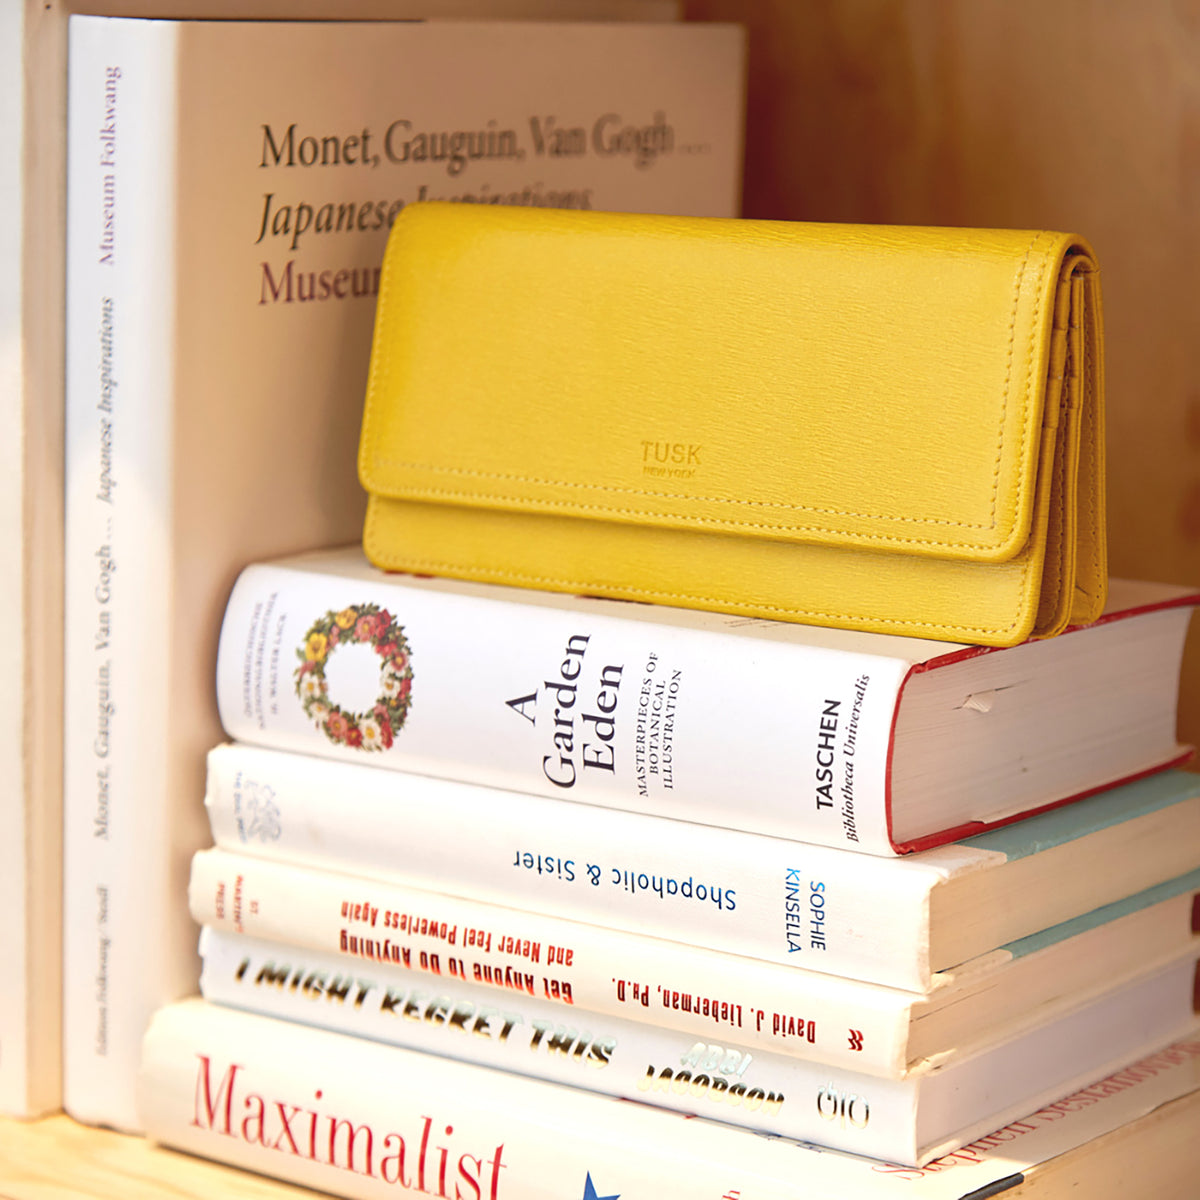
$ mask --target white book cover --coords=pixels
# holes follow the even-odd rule
[[[497,1200],[561,1200],[563,1196],[643,1198],[686,1196],[702,1200],[823,1200],[842,1196],[865,1200],[910,1196],[933,1200],[1000,1194],[1021,1182],[1021,1169],[1043,1162],[1197,1087],[1200,1042],[1191,1036],[1023,1116],[924,1167],[914,1168],[761,1136],[683,1115],[193,1000],[158,1012],[145,1039],[139,1094],[148,1134],[162,1144],[356,1200],[396,1195],[398,1188],[435,1196]]]
[[[742,109],[742,33],[731,26],[675,23],[415,23],[177,22],[75,17],[70,25],[69,116],[65,794],[65,1107],[80,1119],[134,1129],[133,1070],[138,1040],[154,1007],[193,988],[198,968],[184,900],[188,853],[203,842],[203,756],[219,732],[211,684],[222,610],[237,571],[252,559],[359,537],[364,506],[354,459],[368,360],[377,272],[390,222],[403,205],[423,197],[732,215],[738,202]]]
[[[754,1052],[723,1039],[697,1038],[631,1017],[599,1018],[527,996],[497,994],[461,979],[432,981],[421,974],[376,963],[362,967],[330,954],[312,953],[206,928],[201,933],[202,995],[210,1001],[708,1118],[763,1132],[912,1166],[921,1165],[1109,1070],[1186,1032],[1197,1020],[1191,1004],[1197,973],[1196,948],[975,1054],[902,1080],[887,1080],[767,1051]]]
[[[939,986],[935,975],[972,958],[1200,867],[1200,781],[1189,772],[1163,772],[961,843],[899,858],[881,859],[774,837],[403,772],[233,742],[209,753],[205,806],[216,846],[284,864],[359,875],[770,961],[792,969],[827,973],[918,990]],[[984,908],[990,919],[975,922],[967,952],[938,960],[944,924],[967,924],[953,890],[978,888],[967,902]],[[1005,878],[994,879],[991,895],[1006,902],[986,904],[987,874],[1023,872],[1020,884],[1036,902],[1018,905]],[[1111,857],[1132,836],[1151,841],[1135,856]],[[1165,821],[1171,836],[1154,841],[1147,827]],[[1041,870],[1037,856],[1054,849],[1059,857]]]
[[[994,1029],[955,1034],[944,1044],[916,1029],[927,1020],[936,1032],[939,1002],[955,1008],[981,1004],[973,989],[1004,988],[1001,967],[1040,947],[1012,944],[938,981],[946,994],[931,996],[716,952],[706,945],[658,938],[369,879],[350,873],[323,872],[212,849],[194,856],[190,893],[190,907],[196,923],[296,948],[342,956],[348,965],[382,963],[425,973],[432,980],[466,981],[552,1002],[566,1010],[632,1018],[702,1036],[718,1030],[735,1043],[894,1079],[947,1061],[963,1048],[990,1042],[1072,1006],[1120,981],[1197,947],[1180,914],[1192,900],[1178,885],[1196,881],[1194,873],[1164,890],[1179,896],[1166,919],[1183,927],[1156,938],[1155,921],[1133,922],[1145,936],[1146,958],[1118,954],[1119,930],[1108,976],[1098,980],[1076,972],[1076,986],[1061,993],[1017,982],[1010,1010],[997,1016]],[[1099,953],[1106,947],[1103,934],[1091,940]],[[1062,968],[1064,985],[1070,968],[1069,958]],[[964,1028],[943,1020],[942,1029]],[[914,1038],[924,1051],[909,1048]]]
[[[0,997],[0,1112],[26,1118],[59,1109],[61,1101],[61,954],[62,628],[63,358],[66,60],[69,7],[16,0],[0,12],[0,57],[6,134],[0,154],[0,259],[7,267],[0,291],[0,393],[6,437],[0,465],[0,490],[7,519],[0,546],[5,587],[0,606],[5,629],[18,632],[9,638],[2,667],[8,684],[0,713],[8,780],[0,806],[6,836],[0,854],[0,960],[21,972]],[[249,0],[236,5],[238,17],[376,19],[487,17],[491,19],[674,21],[681,16],[678,0],[340,0]],[[154,6],[157,16],[213,17],[234,7],[216,0],[162,0]]]
[[[1196,593],[1164,585],[1113,582],[1106,619],[1062,636],[995,651],[929,641],[379,571],[354,546],[253,565],[240,575],[227,606],[218,653],[218,702],[225,730],[235,739],[377,767],[437,775],[890,857],[942,844],[1049,808],[1187,757],[1175,736],[1180,656]]]

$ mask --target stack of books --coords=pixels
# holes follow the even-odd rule
[[[162,1010],[146,1038],[140,1090],[148,1132],[170,1144],[348,1195],[368,1195],[379,1180],[446,1197],[517,1195],[646,1193],[671,1175],[720,1195],[797,1195],[797,1171],[833,1187],[839,1170],[926,1172],[943,1158],[1075,1112],[1073,1096],[1114,1072],[1113,1095],[1200,1056],[1195,997],[1199,946],[1194,895],[1200,888],[1200,778],[1174,769],[1187,754],[1174,737],[1180,658],[1195,593],[1114,580],[1107,615],[1094,625],[1007,649],[981,648],[378,572],[353,547],[254,565],[241,574],[225,611],[218,662],[218,706],[231,741],[210,751],[206,803],[215,845],[193,859],[189,904],[202,932],[203,998]]]

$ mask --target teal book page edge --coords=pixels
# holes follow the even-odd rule
[[[961,841],[957,844],[1003,854],[1011,861],[1062,845],[1081,837],[1163,809],[1200,795],[1200,775],[1179,770],[1161,772]]]
[[[1200,867],[1190,872],[1042,931],[1009,943],[1001,948],[1016,958],[1025,956],[1184,893],[1200,891]]]

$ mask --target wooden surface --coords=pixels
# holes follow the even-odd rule
[[[1054,0],[686,0],[690,18],[741,20],[749,27],[749,79],[744,214],[763,218],[1067,229],[1090,238],[1101,261],[1107,338],[1110,550],[1113,573],[1200,586],[1200,181],[1200,0]],[[1184,683],[1182,728],[1187,741],[1200,743],[1200,629],[1193,630]]]
[[[0,1121],[0,1200],[163,1200],[311,1200],[320,1194],[154,1146],[141,1138],[88,1128],[61,1114],[28,1123]]]
[[[60,1115],[29,1123],[0,1122],[0,1200],[310,1200],[321,1194],[227,1168],[151,1145],[139,1138],[86,1128]],[[1193,1093],[1095,1142],[1029,1171],[1025,1182],[1001,1193],[1003,1200],[1135,1200],[1195,1200],[1200,1194],[1200,1093]],[[919,1196],[920,1181],[897,1181],[896,1195],[908,1190]],[[797,1200],[811,1200],[798,1184]]]

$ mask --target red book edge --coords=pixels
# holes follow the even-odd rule
[[[1012,647],[965,646],[954,651],[912,664],[899,688],[890,727],[885,772],[885,807],[888,841],[895,855],[904,855],[930,849],[984,833],[1075,802],[1099,793],[1187,763],[1195,753],[1192,747],[1183,747],[1179,753],[1161,763],[1039,806],[1022,811],[991,822],[973,821],[898,843],[892,838],[892,767],[896,725],[905,688],[914,675],[984,655],[1004,652]],[[1180,607],[1200,607],[1200,592],[1187,592],[1171,598],[1106,613],[1088,625],[1070,626],[1057,636],[1063,636],[1146,613]]]

